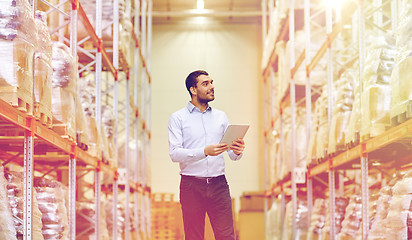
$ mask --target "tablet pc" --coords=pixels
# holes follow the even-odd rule
[[[239,138],[243,138],[245,135],[249,127],[249,125],[229,125],[226,130],[220,142],[221,143],[225,143],[229,145],[227,146],[231,146],[233,141],[235,141]]]

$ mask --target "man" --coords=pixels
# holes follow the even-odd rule
[[[186,107],[172,114],[170,118],[168,127],[169,135],[169,153],[173,162],[179,162],[181,171],[180,194],[180,200],[183,216],[185,236],[185,240],[199,240],[204,239],[205,213],[209,216],[216,240],[234,240],[232,205],[229,189],[225,176],[225,164],[222,152],[227,151],[231,160],[240,160],[245,146],[243,139],[237,139],[230,148],[227,144],[218,144],[229,124],[228,118],[224,112],[210,107],[209,102],[215,100],[213,81],[207,72],[199,70],[190,73],[186,79],[186,87],[192,99]]]

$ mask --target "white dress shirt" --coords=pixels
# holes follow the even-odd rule
[[[218,144],[229,124],[228,118],[224,112],[208,106],[206,110],[202,112],[190,102],[186,107],[172,114],[169,120],[168,128],[169,136],[169,154],[173,162],[178,162],[180,165],[180,174],[185,175],[201,177],[213,177],[225,174],[225,163],[223,153],[217,156],[205,156],[204,149],[207,145]],[[228,154],[231,160],[237,160],[241,158],[243,154],[237,155],[231,150],[227,150]]]

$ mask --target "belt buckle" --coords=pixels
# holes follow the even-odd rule
[[[206,178],[206,183],[209,184],[211,183],[212,178]]]

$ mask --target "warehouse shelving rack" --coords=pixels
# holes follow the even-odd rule
[[[297,103],[295,96],[296,89],[293,78],[302,64],[306,64],[306,92],[305,97],[307,113],[307,132],[311,134],[311,110],[311,101],[315,90],[311,87],[310,76],[311,71],[316,67],[320,59],[326,55],[328,62],[328,90],[332,93],[333,73],[332,68],[338,66],[340,75],[357,61],[359,61],[359,72],[362,72],[365,56],[365,21],[375,31],[385,32],[390,27],[396,31],[398,0],[374,1],[365,8],[364,1],[359,1],[357,7],[351,6],[345,16],[342,16],[340,22],[333,23],[330,5],[325,7],[326,15],[326,39],[313,57],[304,53],[311,52],[311,19],[313,15],[309,0],[304,0],[304,15],[306,42],[305,49],[295,62],[293,52],[291,54],[291,77],[289,87],[292,123],[292,132],[294,128],[294,108]],[[385,171],[378,167],[388,162],[383,160],[381,156],[388,156],[388,149],[396,149],[396,155],[390,158],[397,159],[397,163],[392,163],[391,168],[408,169],[411,165],[408,159],[412,156],[410,152],[404,147],[404,143],[411,143],[412,120],[410,120],[394,127],[375,137],[363,140],[356,146],[347,146],[346,151],[327,154],[325,161],[317,165],[308,166],[306,173],[306,188],[308,199],[308,222],[310,220],[313,198],[312,181],[322,174],[328,174],[328,182],[330,202],[330,218],[334,219],[335,179],[335,172],[347,169],[360,169],[362,174],[361,182],[362,202],[362,219],[369,219],[368,206],[369,193],[368,174],[372,171]],[[265,185],[268,198],[282,195],[282,222],[284,217],[285,201],[285,189],[292,189],[293,223],[293,240],[296,235],[296,198],[297,184],[294,179],[295,173],[284,178],[275,183],[268,183],[268,174],[266,173]],[[352,25],[358,24],[359,28],[354,34],[356,46],[351,49],[354,56],[344,56],[344,61],[337,64],[332,54],[342,54],[332,49],[333,43],[338,37],[352,16],[354,16]],[[274,131],[274,119],[282,118],[282,107],[285,97],[278,107],[273,101],[273,97],[276,93],[271,86],[269,91],[270,97],[265,91],[265,130],[265,159],[266,167],[268,164],[269,140],[269,132]],[[284,39],[288,28],[289,30],[289,41],[294,41],[294,3],[290,4],[288,19],[282,21],[281,27],[275,45],[279,40]],[[264,80],[270,79],[272,87],[275,80],[274,75],[276,68],[277,57],[275,47],[270,54],[270,59],[263,71]],[[369,221],[362,221],[362,238],[367,240],[369,229]],[[267,7],[267,1],[262,1],[263,15],[263,29],[266,29]],[[296,160],[296,139],[295,136],[292,140],[292,166]],[[328,117],[330,123],[332,117],[333,100],[330,93],[328,101],[329,110]],[[382,9],[389,6],[392,10],[391,16],[385,15]],[[335,230],[332,223],[329,235],[334,239],[336,238]],[[278,131],[282,132],[282,124],[280,124]],[[370,159],[380,159],[371,163]],[[342,179],[340,179],[340,188],[342,188]],[[275,116],[278,111],[280,116]],[[362,78],[359,85],[362,86]]]
[[[141,215],[141,219],[135,218],[134,226],[138,230],[139,222],[150,221],[150,199],[151,189],[147,178],[138,175],[139,169],[142,176],[146,170],[146,163],[150,148],[150,123],[150,101],[150,58],[151,26],[151,8],[152,4],[151,0],[134,1],[135,28],[133,33],[133,39],[135,46],[135,59],[134,66],[129,66],[124,61],[119,61],[118,38],[118,10],[118,0],[114,4],[115,19],[112,23],[114,27],[113,60],[111,59],[101,39],[101,0],[96,1],[97,9],[96,30],[95,30],[78,0],[70,0],[52,1],[40,0],[49,7],[48,14],[55,12],[59,15],[60,25],[50,32],[58,37],[59,41],[70,45],[73,56],[77,56],[78,51],[92,59],[85,65],[79,63],[79,73],[95,68],[97,86],[96,92],[97,102],[97,120],[101,119],[100,105],[101,101],[101,75],[104,69],[111,73],[114,79],[114,106],[118,105],[118,83],[120,71],[125,71],[126,93],[130,93],[129,77],[132,70],[135,79],[134,90],[135,98],[134,105],[128,102],[122,103],[127,116],[132,116],[135,124],[130,125],[130,118],[126,118],[124,130],[128,134],[131,126],[135,129],[136,153],[138,152],[137,140],[141,139],[145,144],[141,149],[141,156],[134,156],[137,170],[133,181],[130,177],[130,170],[126,167],[125,195],[129,196],[125,199],[126,217],[129,213],[130,189],[135,193],[135,216]],[[76,219],[75,209],[77,181],[85,175],[76,176],[76,172],[82,170],[95,170],[95,181],[94,186],[96,219],[95,224],[96,239],[100,239],[100,213],[101,175],[102,171],[113,179],[113,202],[114,223],[113,239],[117,239],[116,233],[117,221],[117,200],[119,173],[116,167],[106,163],[102,158],[92,156],[87,152],[83,150],[74,142],[63,137],[34,119],[34,117],[16,109],[0,99],[0,123],[3,129],[7,129],[7,134],[1,137],[1,149],[0,153],[5,165],[11,162],[22,165],[24,169],[24,214],[23,219],[24,239],[32,239],[31,232],[32,226],[31,217],[34,170],[40,173],[44,176],[51,175],[61,181],[67,181],[69,189],[69,224],[68,235],[69,239],[76,239]],[[89,34],[85,39],[77,41],[77,28],[78,18]],[[81,44],[89,40],[96,46],[95,50],[88,51],[81,48]],[[150,239],[150,226],[136,233],[144,239]],[[61,173],[54,173],[68,164],[68,180],[62,179]],[[144,115],[139,117],[138,94],[142,97],[141,107],[145,106]],[[70,28],[70,39],[65,38],[64,29],[68,24]],[[37,9],[37,0],[30,0],[33,12]],[[142,79],[145,89],[138,89],[139,74]],[[130,239],[130,232],[126,229],[125,239]],[[149,204],[139,204],[138,197]],[[142,16],[142,29],[140,29],[139,16]],[[131,104],[134,108],[135,114],[131,115]],[[55,155],[43,155],[48,152],[55,152]],[[127,0],[128,12],[132,4]],[[119,111],[116,109],[115,114],[117,118]],[[142,11],[138,10],[141,3]],[[142,208],[139,215],[138,208]],[[122,62],[120,68],[118,62]],[[128,151],[126,146],[126,155]]]

